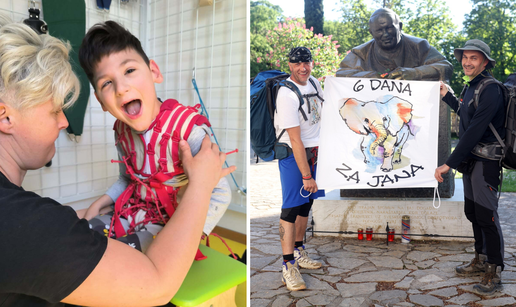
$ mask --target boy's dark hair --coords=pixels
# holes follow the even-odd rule
[[[140,41],[126,29],[116,22],[114,21],[107,21],[103,23],[97,23],[89,29],[82,41],[78,55],[80,64],[94,88],[96,87],[93,81],[95,68],[96,66],[102,59],[105,56],[128,49],[132,49],[138,53],[143,59],[147,65],[150,65],[150,61],[143,50]]]

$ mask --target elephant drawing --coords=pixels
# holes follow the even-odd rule
[[[340,115],[350,129],[357,134],[365,135],[360,145],[360,149],[364,157],[364,163],[369,164],[373,161],[378,161],[377,164],[381,164],[380,169],[385,172],[390,172],[393,168],[393,163],[400,163],[403,146],[411,134],[410,123],[412,116],[412,103],[397,97],[389,96],[386,101],[369,101],[365,102],[350,98],[343,99],[343,104],[340,110]]]

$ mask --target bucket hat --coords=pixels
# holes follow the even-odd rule
[[[482,52],[489,61],[489,62],[486,67],[486,70],[495,66],[496,62],[493,58],[490,57],[490,47],[484,42],[478,39],[471,39],[473,40],[468,40],[465,44],[463,48],[457,48],[454,50],[454,54],[456,58],[459,62],[460,64],[462,61],[462,57],[463,51],[468,50],[472,50]]]

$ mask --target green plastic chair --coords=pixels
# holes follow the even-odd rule
[[[201,244],[199,248],[204,255],[208,258],[201,261],[194,261],[186,277],[176,295],[172,298],[171,303],[177,306],[186,307],[197,306],[229,290],[246,281],[247,273],[246,265],[230,257]],[[234,295],[233,300],[232,304],[234,304]]]

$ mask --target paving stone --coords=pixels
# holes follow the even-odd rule
[[[300,272],[303,274],[315,274],[317,275],[326,274],[322,268],[318,269],[304,269],[300,268]]]
[[[455,297],[454,297],[446,301],[449,302],[456,304],[464,305],[470,302],[473,302],[481,300],[477,295],[470,293],[465,293],[459,296]]]
[[[419,282],[427,283],[432,282],[438,282],[444,280],[438,276],[437,276],[433,274],[430,274],[418,279]]]
[[[346,245],[343,249],[351,252],[362,253],[381,253],[385,251],[384,249],[377,248],[373,247],[363,246]]]
[[[440,262],[441,261],[458,261],[467,262],[471,261],[474,257],[474,254],[463,253],[464,254],[451,255],[449,256],[439,257]]]
[[[332,302],[326,305],[325,307],[339,307],[344,298],[343,298],[339,296],[335,297],[334,297]]]
[[[322,254],[328,258],[363,258],[365,255],[361,253],[350,252],[348,251],[347,251],[342,250],[338,251],[331,252],[325,253]]]
[[[314,290],[315,291],[309,290],[305,290],[301,291],[293,291],[289,294],[293,297],[296,298],[303,298],[308,297],[314,295],[316,295],[321,292],[320,291]]]
[[[409,289],[411,284],[414,279],[413,277],[406,277],[400,282],[395,284],[394,287],[400,289]]]
[[[296,307],[308,307],[313,305],[311,304],[307,301],[308,300],[303,299],[299,300],[296,304]]]
[[[399,302],[401,303],[397,303],[391,306],[395,307],[410,307],[415,306],[414,304],[407,302]]]
[[[416,242],[414,245],[415,250],[426,252],[431,252],[435,250],[436,248],[436,246],[426,243],[422,243]]]
[[[277,273],[268,272],[264,273],[259,273],[252,276],[250,281],[251,289],[269,290],[273,290],[277,289],[283,285],[281,281],[281,273]]]
[[[440,257],[441,255],[436,253],[430,252],[416,251],[412,251],[407,254],[407,259],[412,260],[418,262],[425,261],[423,260],[431,259],[436,257]]]
[[[427,261],[416,262],[415,264],[418,268],[425,269],[429,268],[430,267],[436,263],[435,261],[431,260],[425,260]]]
[[[502,292],[509,295],[514,296],[516,296],[516,284],[505,284],[504,282],[503,287],[504,288],[500,291]]]
[[[399,290],[388,290],[386,291],[378,291],[373,293],[369,298],[373,303],[378,303],[384,305],[391,304],[403,301],[407,298],[407,294],[405,291]]]
[[[333,276],[323,275],[320,275],[316,276],[316,277],[330,283],[334,283],[338,282],[343,278],[340,276]]]
[[[365,298],[363,297],[355,297],[351,298],[346,298],[340,303],[339,307],[357,307],[362,306],[363,302],[364,304]]]
[[[418,268],[416,265],[412,264],[409,264],[405,265],[405,268],[409,270],[417,270]]]
[[[305,299],[313,305],[326,305],[330,303],[334,300],[334,297],[330,296],[325,293],[323,294],[318,294],[314,296],[306,297]]]
[[[282,270],[283,258],[280,256],[274,263],[267,266],[261,269],[261,271],[277,272],[281,272]]]
[[[502,273],[502,281],[505,282],[516,282],[516,272],[504,271]]]
[[[451,278],[451,279],[440,282],[435,283],[421,287],[421,290],[431,290],[446,287],[458,285],[470,283],[474,282],[474,280],[465,278]]]
[[[313,277],[309,275],[303,275],[303,278],[306,284],[307,288],[307,289],[314,290],[334,290],[336,293],[337,291],[326,282]]]
[[[252,249],[256,249],[265,254],[273,255],[277,256],[278,255],[282,255],[282,251],[281,246],[280,244],[251,244]]]
[[[448,288],[446,288],[438,290],[433,291],[429,293],[428,294],[436,296],[447,297],[452,297],[457,295],[458,293],[456,288],[452,287]]]
[[[410,301],[416,304],[423,306],[444,306],[444,302],[440,299],[431,295],[424,295],[416,294],[414,295],[410,295],[409,297]]]
[[[388,256],[381,256],[377,257],[368,257],[367,259],[373,263],[376,267],[383,267],[397,269],[403,269],[403,262],[399,259],[394,257]]]
[[[374,265],[371,263],[367,263],[361,266],[357,269],[349,273],[350,276],[354,274],[365,272],[376,271],[378,271],[378,268]]]
[[[463,264],[463,262],[447,261],[443,262],[439,261],[441,262],[436,262],[432,267],[432,268],[436,268],[442,271],[451,272],[455,272],[455,268],[458,266]]]
[[[400,259],[405,255],[406,251],[396,250],[391,250],[393,251],[388,251],[382,254],[382,256],[391,256]]]
[[[271,240],[267,239],[261,238],[263,239],[253,240],[252,244],[253,243],[254,245],[259,244],[269,244],[275,241]],[[276,241],[278,240],[274,240]]]
[[[367,262],[368,261],[360,259],[354,258],[327,258],[327,262],[333,267],[337,267],[337,268],[350,270],[355,268]]]
[[[259,257],[255,256],[257,257],[251,257],[251,268],[253,268],[257,270],[259,270],[263,268],[278,258],[277,256]]]
[[[318,252],[324,254],[329,252],[338,251],[342,249],[342,244],[339,242],[334,242],[332,243],[323,245],[316,248]]]
[[[251,293],[251,298],[272,298],[278,295],[291,292],[285,287],[282,287],[282,288],[275,290],[261,290],[254,292]]]
[[[412,294],[421,294],[422,292],[416,289],[411,289],[407,291],[407,293]]]
[[[270,301],[271,300],[263,299],[251,299],[250,302],[251,302],[251,306],[256,307],[267,307],[269,305]]]
[[[488,300],[484,300],[480,302],[476,303],[485,306],[515,306],[516,304],[516,300],[512,297],[504,297],[500,298],[492,299]]]
[[[288,306],[292,303],[293,299],[292,300],[289,296],[283,295],[275,299],[272,305],[272,307],[283,307]]]
[[[348,272],[349,272],[349,270],[337,269],[338,268],[329,267],[328,270],[328,274],[330,275],[334,275],[341,276]]]
[[[402,280],[410,271],[406,270],[393,270],[389,271],[367,272],[354,275],[343,280],[346,282],[398,282]]]
[[[356,296],[368,295],[375,292],[377,283],[337,283],[336,286],[339,291],[341,296],[345,298],[349,297]]]

